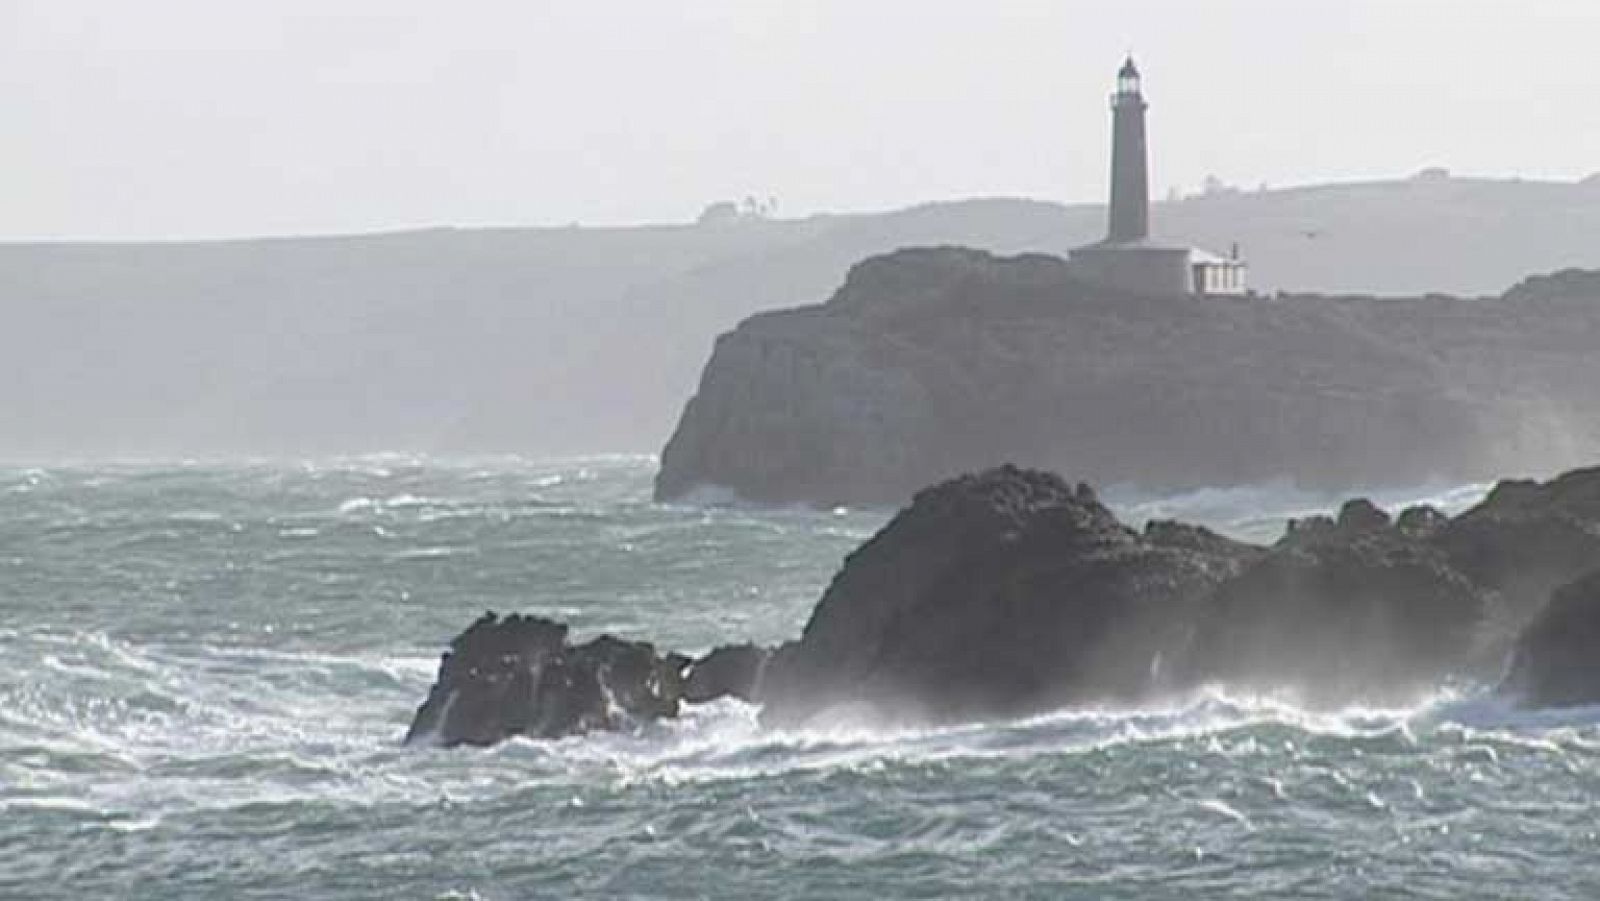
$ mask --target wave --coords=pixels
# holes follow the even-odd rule
[[[1408,708],[1351,707],[1335,710],[1308,710],[1276,699],[1211,688],[1166,705],[1146,708],[1065,710],[1020,720],[924,728],[881,729],[847,717],[799,729],[775,730],[761,726],[758,708],[729,698],[688,708],[682,717],[630,732],[583,735],[551,741],[517,739],[482,754],[535,763],[547,772],[608,777],[621,786],[650,781],[672,784],[773,778],[801,772],[876,769],[886,766],[1020,761],[1099,754],[1133,754],[1147,746],[1187,751],[1192,744],[1215,753],[1255,753],[1263,747],[1258,738],[1270,732],[1280,742],[1316,742],[1424,752],[1428,744],[1458,740],[1467,728],[1475,739],[1530,748],[1575,747],[1600,751],[1600,707],[1551,716],[1526,714],[1487,694],[1462,695],[1459,689],[1444,689]],[[1554,745],[1539,734],[1553,723],[1563,728]],[[448,755],[462,752],[458,749],[427,752]]]
[[[517,739],[488,749],[401,748],[404,727],[434,672],[435,658],[243,648],[141,645],[94,633],[31,635],[0,636],[5,664],[15,664],[20,644],[36,660],[55,659],[26,679],[0,687],[0,808],[45,804],[141,824],[177,811],[305,802],[357,806],[507,799],[531,791],[586,792],[601,789],[821,778],[898,771],[1035,769],[1062,766],[1177,766],[1204,759],[1262,763],[1266,779],[1290,759],[1336,783],[1349,755],[1394,759],[1440,756],[1477,768],[1513,768],[1517,757],[1600,758],[1600,707],[1533,714],[1479,690],[1445,689],[1406,708],[1305,709],[1275,698],[1210,689],[1149,707],[1065,710],[1020,720],[927,728],[884,728],[844,715],[797,729],[767,729],[754,706],[730,699],[686,707],[682,717],[626,731],[543,741]],[[1212,815],[1232,819],[1225,809],[1200,805]]]
[[[364,809],[391,804],[411,812],[482,800],[535,813],[568,799],[729,797],[770,787],[904,783],[918,779],[969,786],[988,777],[1023,794],[1036,777],[1071,782],[1126,768],[1130,786],[1161,785],[1198,767],[1236,766],[1288,793],[1327,789],[1364,808],[1368,791],[1395,805],[1397,788],[1348,775],[1359,760],[1436,761],[1452,777],[1508,778],[1531,759],[1583,768],[1600,756],[1600,708],[1532,715],[1470,690],[1442,691],[1408,708],[1311,711],[1279,699],[1210,691],[1146,708],[1063,711],[1023,720],[925,729],[886,729],[845,715],[798,730],[765,729],[755,708],[730,700],[686,709],[682,718],[625,732],[475,749],[402,749],[400,740],[438,665],[435,642],[487,607],[531,609],[576,623],[575,628],[651,635],[670,647],[696,648],[746,635],[765,642],[794,634],[843,555],[881,524],[881,510],[686,509],[649,503],[650,458],[502,462],[411,470],[416,458],[369,458],[321,463],[315,475],[278,468],[127,472],[42,470],[1,483],[38,482],[34,493],[8,495],[6,564],[17,612],[0,632],[0,807],[132,831],[186,829],[185,811],[241,808]],[[1139,499],[1153,516],[1207,508],[1223,520],[1313,503],[1268,486],[1258,495],[1210,492],[1183,498]],[[1264,826],[1265,816],[1238,798],[1202,786],[1183,801],[1213,825],[1235,822],[1223,805]],[[1479,486],[1454,487],[1435,496],[1465,504]]]

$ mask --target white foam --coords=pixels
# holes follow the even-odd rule
[[[1198,807],[1218,814],[1236,822],[1248,830],[1253,831],[1255,827],[1252,821],[1243,813],[1220,799],[1208,798],[1197,802]]]
[[[470,547],[430,546],[408,549],[391,555],[391,559],[398,561],[421,561],[439,559],[461,556],[472,556],[478,553],[477,549]]]
[[[399,494],[387,498],[383,503],[384,507],[399,509],[429,505],[437,502],[430,499],[411,494]]]
[[[1433,699],[1414,708],[1382,709],[1360,707],[1330,712],[1301,710],[1275,698],[1234,696],[1212,689],[1176,700],[1172,705],[1146,708],[1066,710],[1016,721],[927,728],[885,728],[874,726],[871,716],[863,710],[837,710],[798,729],[766,729],[760,725],[758,709],[729,699],[687,708],[683,717],[634,732],[571,737],[551,742],[515,741],[524,753],[534,750],[560,769],[612,773],[620,782],[653,781],[675,783],[763,778],[791,771],[874,768],[890,763],[1026,758],[1043,754],[1081,754],[1132,745],[1191,740],[1266,723],[1279,723],[1312,733],[1348,737],[1374,737],[1401,733],[1407,720],[1432,709]],[[1242,743],[1248,748],[1259,748],[1252,740]]]

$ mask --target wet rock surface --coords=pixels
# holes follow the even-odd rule
[[[747,701],[755,701],[759,695],[760,685],[772,651],[752,644],[746,644],[719,647],[693,663],[689,670],[684,690],[684,700],[693,703],[701,703],[725,696],[731,696]]]
[[[1558,590],[1547,607],[1539,614],[1521,636],[1502,690],[1527,707],[1563,707],[1600,704],[1600,569],[1593,573]]]
[[[1204,531],[1159,526],[1154,541],[1122,525],[1085,485],[1073,486],[1048,473],[1006,467],[948,482],[923,492],[881,532],[849,557],[818,605],[796,646],[773,661],[763,698],[769,720],[796,722],[830,708],[853,707],[874,718],[937,721],[1026,714],[1067,704],[1138,700],[1162,687],[1161,653],[1179,642],[1204,595],[1255,555],[1255,550]]]
[[[1600,467],[1570,471],[1550,481],[1508,480],[1499,482],[1483,502],[1438,528],[1433,539],[1458,570],[1499,597],[1504,606],[1504,618],[1519,626],[1544,607],[1553,590],[1600,566]]]
[[[437,680],[407,734],[406,742],[428,740],[447,745],[488,745],[515,735],[551,738],[676,715],[681,696],[681,671],[687,660],[658,655],[652,645],[604,636],[579,646],[567,643],[567,626],[541,618],[512,615],[502,619],[488,612],[455,639],[442,659]]]
[[[1198,624],[1198,635],[1187,659],[1190,682],[1214,681],[1262,690],[1287,690],[1306,702],[1339,704],[1356,698],[1368,702],[1403,702],[1437,685],[1445,676],[1470,670],[1481,655],[1477,634],[1488,604],[1484,592],[1451,565],[1446,555],[1364,499],[1345,503],[1337,519],[1317,518],[1292,524],[1286,535],[1249,570],[1217,588]]]
[[[871,723],[929,723],[1012,717],[1068,706],[1135,703],[1215,682],[1288,693],[1308,703],[1402,702],[1453,677],[1491,681],[1514,645],[1517,662],[1506,686],[1534,705],[1600,701],[1600,601],[1594,600],[1600,568],[1600,469],[1574,471],[1548,482],[1503,482],[1479,505],[1452,519],[1422,506],[1392,516],[1366,500],[1351,500],[1334,516],[1297,520],[1271,548],[1243,544],[1197,526],[1156,520],[1137,532],[1117,520],[1090,488],[1042,471],[1004,466],[926,488],[876,535],[847,557],[798,639],[771,650],[747,644],[720,647],[698,660],[608,636],[572,646],[561,623],[530,617],[484,617],[456,638],[407,738],[484,745],[514,735],[549,737],[634,725],[677,715],[682,705],[730,696],[761,704],[766,722],[789,726],[836,714]],[[1548,610],[1550,587],[1570,584]]]
[[[683,701],[707,701],[732,693],[747,698],[753,676],[745,662],[748,647],[715,650],[700,662],[678,653],[660,653],[652,644],[604,635],[582,644],[569,644],[567,626],[550,620],[513,614],[503,619],[491,612],[478,619],[452,641],[441,662],[436,682],[416,714],[404,741],[457,745],[489,745],[511,737],[554,738],[594,731],[619,730],[678,715]]]

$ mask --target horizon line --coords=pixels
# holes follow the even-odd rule
[[[35,247],[213,245],[325,240],[356,240],[394,238],[442,232],[606,232],[738,227],[765,224],[795,224],[824,219],[840,219],[899,214],[926,208],[988,202],[1029,203],[1071,209],[1104,209],[1109,205],[1104,201],[1061,200],[1017,195],[996,194],[961,196],[921,201],[898,206],[812,212],[800,215],[764,215],[724,224],[704,224],[695,219],[584,223],[579,219],[567,223],[451,224],[382,225],[346,231],[269,232],[213,235],[178,235],[143,237],[61,236],[0,237],[0,248]],[[1150,204],[1157,206],[1201,200],[1380,185],[1420,183],[1488,183],[1575,187],[1600,185],[1600,171],[1570,180],[1509,175],[1457,175],[1446,167],[1428,167],[1403,176],[1382,178],[1354,177],[1349,179],[1249,187],[1224,182],[1220,190],[1179,193],[1176,187]]]

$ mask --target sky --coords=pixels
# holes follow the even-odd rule
[[[1101,202],[1108,172],[1108,94],[1121,57],[1131,49],[1144,73],[1152,148],[1152,194],[1195,190],[1208,175],[1248,188],[1403,176],[1436,165],[1460,175],[1576,180],[1600,169],[1600,4],[1597,0],[1120,0],[984,0],[570,0],[429,0],[0,0],[0,240],[197,238],[354,232],[429,226],[609,225],[689,221],[714,200],[771,196],[782,216],[883,209],[962,197],[1017,196],[1064,202]]]

